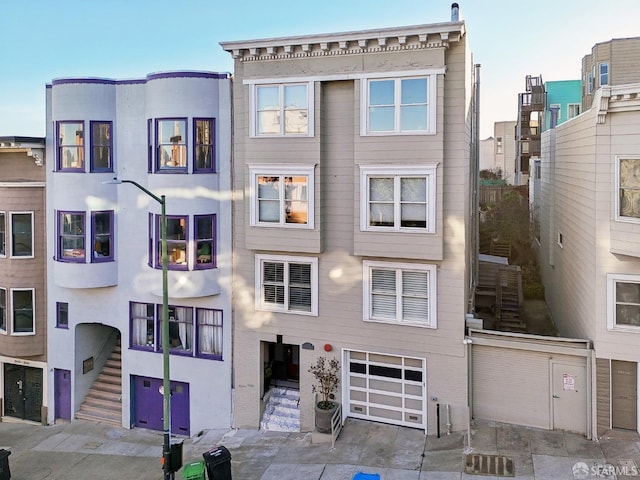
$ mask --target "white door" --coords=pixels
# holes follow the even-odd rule
[[[426,371],[424,359],[356,351],[346,351],[344,365],[346,365],[345,380],[346,391],[345,416],[411,427],[426,429]]]
[[[586,374],[587,370],[585,365],[579,365],[565,364],[552,362],[552,417],[554,430],[563,430],[585,434],[587,430],[587,381]]]

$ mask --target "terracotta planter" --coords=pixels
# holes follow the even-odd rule
[[[320,433],[331,433],[331,419],[338,407],[338,402],[332,402],[332,408],[328,409],[319,408],[317,403],[315,409],[315,424],[316,430]]]

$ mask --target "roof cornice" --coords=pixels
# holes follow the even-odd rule
[[[221,47],[230,53],[234,59],[242,61],[259,61],[279,59],[353,54],[374,53],[388,51],[411,50],[433,48],[447,48],[452,43],[458,42],[465,34],[465,22],[447,22],[441,23],[348,32],[240,41],[220,42]]]
[[[597,124],[604,124],[606,120],[606,115],[610,113],[626,111],[640,111],[640,83],[627,84],[601,87],[596,92],[592,105],[597,108]]]

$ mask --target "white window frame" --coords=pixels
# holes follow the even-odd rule
[[[615,331],[633,333],[640,333],[640,327],[638,327],[627,325],[618,325],[616,322],[616,292],[615,288],[617,282],[624,283],[640,283],[640,275],[622,274],[607,274],[607,329],[610,331]]]
[[[0,252],[0,258],[6,258],[7,256],[8,239],[9,231],[8,224],[7,220],[8,216],[6,211],[0,211],[0,215],[3,217],[0,220],[0,224],[3,228],[3,237],[0,241],[0,243],[3,247],[4,253]]]
[[[383,323],[412,326],[435,329],[437,328],[437,266],[432,264],[398,263],[389,262],[371,261],[364,260],[363,263],[363,321],[368,322]],[[371,295],[372,297],[371,272],[375,268],[396,270],[396,275],[401,276],[402,271],[413,271],[426,272],[428,275],[428,308],[429,316],[425,322],[420,322],[398,318],[395,320],[383,318],[372,318],[371,312],[372,306]],[[401,283],[397,283],[396,301],[398,307],[396,310],[398,315],[402,313],[401,304]]]
[[[620,215],[620,187],[621,189],[620,180],[620,165],[622,160],[636,160],[640,161],[640,156],[626,155],[624,156],[615,156],[615,189],[613,193],[614,198],[613,205],[614,210],[613,214],[616,221],[620,222],[629,223],[640,224],[640,217],[631,217]]]
[[[291,314],[313,316],[318,316],[318,257],[296,256],[285,256],[262,254],[255,255],[255,309],[261,311],[271,311]],[[288,293],[288,270],[286,267],[292,263],[311,264],[311,311],[290,310],[287,303]],[[285,304],[281,306],[263,302],[262,288],[263,282],[263,272],[262,265],[264,261],[277,262],[285,264],[285,274],[284,278],[285,294]]]
[[[314,229],[314,204],[315,164],[310,165],[298,164],[249,164],[249,169],[251,190],[250,195],[251,200],[250,205],[250,225],[258,227],[285,228],[308,229]],[[280,202],[280,212],[281,214],[279,223],[273,222],[259,222],[258,199],[258,177],[263,175],[270,176],[306,176],[308,180],[307,191],[307,201],[308,215],[306,224],[291,223],[287,223],[284,214],[284,189],[281,193]]]
[[[5,325],[4,328],[0,328],[0,334],[7,335],[9,327],[10,320],[9,303],[10,293],[9,289],[0,286],[0,292],[4,292],[4,321]]]
[[[609,75],[610,77],[609,70],[609,63],[607,62],[601,62],[598,66],[598,74],[599,86],[606,86],[610,84]],[[605,67],[606,71],[604,74],[602,71],[603,67]],[[606,77],[606,82],[603,82],[603,77]]]
[[[10,288],[10,300],[11,308],[10,306],[11,320],[11,335],[16,336],[32,336],[36,334],[36,307],[35,288]],[[15,309],[14,302],[14,292],[19,291],[31,291],[32,311],[32,315],[33,327],[32,331],[28,332],[16,332],[15,326],[14,309]]]
[[[305,80],[296,81],[293,79],[290,81],[277,81],[271,80],[251,82],[249,85],[250,117],[250,138],[298,138],[314,137],[314,85],[314,81],[310,80]],[[306,85],[307,91],[307,119],[308,121],[306,133],[288,133],[284,132],[284,127],[281,122],[281,134],[260,134],[258,131],[258,123],[257,119],[258,113],[257,103],[258,99],[257,91],[258,87],[267,86],[278,86],[282,91],[284,86],[294,86],[297,85]],[[281,102],[280,109],[281,113],[284,107]],[[281,94],[281,100],[282,102],[282,93]]]
[[[426,233],[436,233],[436,205],[437,163],[432,164],[412,165],[359,165],[360,169],[360,231],[387,232]],[[369,219],[370,212],[369,205],[369,178],[376,177],[393,177],[398,179],[404,177],[426,177],[427,199],[427,223],[426,228],[402,227],[398,224],[392,227],[369,226]],[[400,194],[399,189],[394,189],[394,219],[400,220]]]
[[[410,73],[402,72],[389,72],[377,74],[369,75],[361,79],[360,89],[361,93],[360,97],[361,109],[360,116],[361,136],[382,136],[405,135],[431,135],[436,133],[437,109],[437,74],[417,72]],[[424,130],[400,130],[400,124],[399,120],[400,110],[400,101],[401,89],[396,87],[394,90],[395,99],[394,103],[395,113],[394,130],[381,132],[377,131],[370,131],[369,124],[369,86],[371,80],[394,80],[398,85],[402,80],[415,79],[419,79],[424,77],[427,81],[427,128]]]
[[[568,103],[567,106],[567,119],[569,119],[577,117],[581,112],[581,104],[579,103]],[[573,115],[571,114],[573,113],[571,110],[572,108],[576,109],[577,107],[578,113],[577,113]]]
[[[9,257],[13,259],[30,259],[35,258],[35,244],[34,221],[34,211],[13,211],[9,213],[9,220],[7,229],[8,233],[6,241],[6,247],[5,247]],[[25,214],[30,215],[31,221],[31,255],[13,255],[13,215],[23,215]]]

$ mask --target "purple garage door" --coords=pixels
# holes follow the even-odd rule
[[[56,369],[54,371],[54,384],[55,400],[54,407],[55,419],[64,419],[71,420],[71,374],[70,370]]]
[[[147,377],[133,376],[134,426],[163,432],[164,427],[163,410],[163,395],[159,392],[164,380]],[[189,405],[189,387],[188,383],[177,382],[171,381],[171,434],[190,436],[189,426],[190,422]]]

